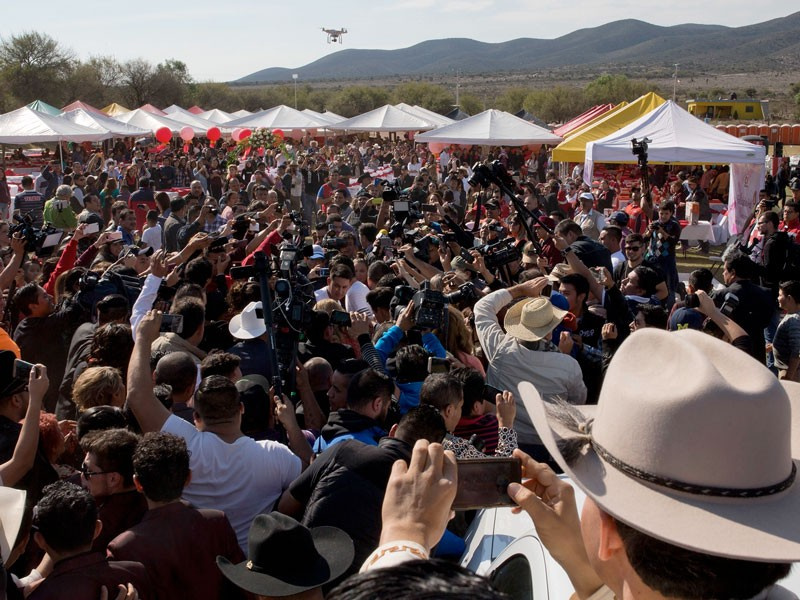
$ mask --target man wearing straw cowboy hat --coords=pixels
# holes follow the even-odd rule
[[[551,282],[545,277],[540,277],[503,290],[496,291],[481,299],[474,308],[476,330],[489,365],[486,382],[499,389],[514,390],[520,382],[531,382],[547,400],[558,398],[571,403],[580,404],[585,403],[586,391],[579,365],[572,357],[561,353],[551,340],[553,329],[560,324],[567,312],[557,308],[540,292]],[[524,409],[518,399],[516,428],[520,446],[539,460],[547,460],[547,455]],[[498,313],[514,299],[522,299],[507,310],[504,321],[505,334],[498,321]]]
[[[800,561],[800,482],[796,478],[796,461],[800,459],[800,385],[777,380],[762,364],[730,345],[699,332],[687,330],[671,333],[648,328],[627,339],[611,362],[597,406],[577,407],[543,401],[533,385],[520,383],[520,396],[544,445],[571,480],[588,495],[579,520],[572,487],[556,477],[550,468],[517,451],[528,482],[509,485],[508,493],[532,518],[544,544],[568,574],[579,598],[783,598],[796,597],[774,583],[789,574],[791,562]]]

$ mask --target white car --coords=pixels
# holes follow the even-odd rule
[[[486,576],[498,590],[507,594],[515,600],[566,600],[573,594],[574,590],[566,574],[541,543],[529,515],[524,512],[513,514],[510,507],[482,509],[472,523],[465,538],[466,548],[460,562],[462,566],[480,575]],[[800,595],[800,569],[794,567],[789,576],[780,582],[781,586]],[[587,496],[578,487],[574,486],[579,513]]]

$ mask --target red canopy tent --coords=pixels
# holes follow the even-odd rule
[[[612,109],[615,105],[611,104],[602,104],[591,108],[557,128],[553,130],[553,133],[561,137],[566,138],[570,132],[591,120]]]
[[[186,110],[194,114],[199,114],[205,112],[205,110],[196,105],[195,105]]]

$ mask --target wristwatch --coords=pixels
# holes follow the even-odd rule
[[[563,250],[561,252],[562,257],[566,257],[569,253],[573,251],[573,250],[570,245]]]

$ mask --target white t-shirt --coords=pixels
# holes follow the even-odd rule
[[[144,230],[141,237],[141,241],[147,246],[151,247],[156,251],[161,249],[162,243],[162,227],[157,223],[156,226]]]
[[[287,446],[273,441],[256,441],[244,435],[232,443],[227,443],[214,433],[198,431],[192,424],[174,415],[170,415],[161,430],[184,438],[190,453],[191,483],[184,489],[182,497],[198,508],[215,509],[225,512],[236,534],[240,546],[246,553],[249,528],[254,518],[259,514],[270,512],[282,493],[301,472],[301,461]]]
[[[368,287],[361,282],[356,280],[349,288],[345,298],[345,310],[348,312],[361,312],[373,317],[373,312],[366,299],[366,296],[370,291]],[[329,298],[327,286],[315,291],[315,301],[318,302]]]

